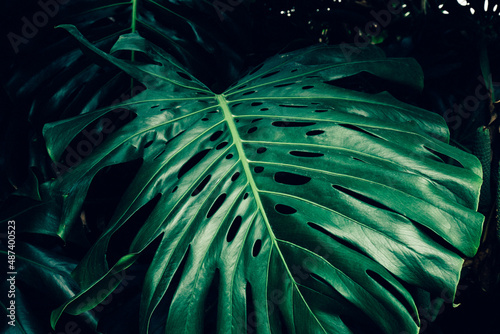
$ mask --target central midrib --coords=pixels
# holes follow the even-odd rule
[[[272,230],[263,206],[260,196],[259,191],[254,179],[245,153],[242,144],[233,116],[230,110],[226,100],[223,95],[216,95],[217,100],[223,111],[225,119],[228,125],[235,145],[237,149],[240,160],[243,166],[246,177],[251,187],[251,189],[258,207],[266,224],[267,229],[270,234],[273,244],[276,244],[276,238]]]
[[[233,115],[230,110],[224,95],[217,94],[216,97],[218,103],[221,107],[223,111],[224,117],[228,125],[241,162],[243,166],[246,177],[249,183],[257,205],[260,212],[264,220],[272,242],[272,245],[279,255],[290,278],[292,283],[300,294],[300,290],[299,290],[292,274],[289,269],[282,253],[278,245],[277,239],[272,229],[262,203],[258,188],[253,177],[246,155],[243,148],[242,142],[235,124]],[[321,327],[322,329],[323,327],[312,311],[309,309],[313,316]],[[308,309],[309,307],[302,296],[302,298]]]

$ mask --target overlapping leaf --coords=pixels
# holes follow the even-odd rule
[[[251,35],[253,24],[247,11],[250,2],[243,2],[222,11],[210,1],[132,0],[103,0],[39,1],[21,0],[15,3],[5,1],[2,9],[4,62],[0,65],[0,82],[9,98],[1,96],[3,112],[10,117],[2,118],[5,126],[7,145],[1,150],[6,160],[0,160],[1,169],[5,174],[1,197],[5,196],[21,186],[29,174],[29,167],[35,167],[41,180],[48,180],[55,175],[46,153],[40,133],[45,123],[82,114],[124,99],[137,91],[138,85],[134,84],[132,90],[128,77],[118,70],[96,65],[93,59],[83,56],[74,40],[62,30],[53,28],[60,24],[73,24],[85,33],[86,37],[103,49],[109,50],[120,34],[138,31],[171,53],[202,80],[221,90],[238,77],[243,65],[243,56],[251,51],[255,37]],[[65,241],[69,235],[60,235]],[[216,82],[210,79],[218,77]],[[129,59],[134,55],[128,54]]]
[[[13,265],[15,269],[15,274],[8,273],[0,286],[4,292],[0,300],[0,304],[2,308],[2,313],[11,313],[7,309],[14,300],[15,326],[9,325],[4,321],[2,325],[2,333],[20,333],[27,334],[48,332],[51,326],[47,320],[50,315],[50,308],[56,307],[75,294],[78,290],[78,285],[71,276],[71,272],[76,266],[76,261],[60,255],[60,250],[56,246],[49,250],[37,245],[24,242],[22,233],[18,229],[9,231],[17,231],[17,242],[8,244],[15,247],[7,247],[7,242],[0,242],[0,252],[5,260],[9,254],[14,260]],[[88,323],[95,322],[96,318],[87,318]],[[13,292],[14,297],[8,296],[7,291]],[[7,281],[6,278],[15,278],[11,281]],[[12,320],[4,315],[5,319]]]
[[[478,248],[483,216],[475,212],[482,173],[477,159],[448,145],[446,124],[438,116],[394,99],[388,93],[368,94],[337,87],[334,81],[365,72],[395,83],[419,89],[422,75],[414,60],[387,59],[377,48],[356,49],[348,62],[341,47],[320,46],[276,56],[255,69],[221,95],[215,94],[184,70],[170,55],[135,34],[121,36],[111,52],[131,50],[145,54],[152,62],[132,63],[101,51],[83,38],[73,26],[66,27],[87,50],[118,67],[148,87],[145,91],[125,103],[45,126],[44,133],[51,158],[63,164],[68,145],[86,156],[51,185],[54,195],[63,196],[65,207],[61,233],[75,220],[93,177],[105,167],[142,158],[142,162],[105,231],[74,272],[83,291],[53,313],[53,324],[64,311],[77,315],[94,305],[81,306],[80,299],[95,295],[101,285],[109,285],[113,273],[128,268],[155,239],[160,242],[144,282],[141,304],[141,333],[152,332],[151,326],[168,328],[168,333],[198,333],[287,332],[291,333],[382,332],[418,332],[419,321],[413,293],[420,288],[434,294],[454,294],[464,256],[472,256]],[[150,209],[126,253],[113,264],[107,260],[110,243],[134,216],[146,207]],[[119,108],[135,115],[132,121],[111,131],[103,120]],[[74,139],[79,132],[88,132],[89,136]]]
[[[22,10],[5,18],[12,26],[8,36],[10,43],[5,53],[13,59],[10,68],[3,69],[2,82],[11,98],[20,106],[36,101],[31,107],[30,114],[31,121],[52,120],[75,115],[74,107],[82,113],[91,110],[101,104],[117,99],[122,92],[125,81],[117,72],[103,71],[87,58],[83,58],[80,51],[66,34],[52,28],[59,24],[73,24],[83,31],[88,39],[97,43],[100,47],[109,49],[121,34],[139,31],[175,56],[185,65],[209,81],[214,77],[214,71],[220,74],[219,86],[237,76],[242,63],[241,54],[250,44],[242,27],[250,26],[249,19],[245,12],[248,3],[238,4],[240,10],[226,10],[222,13],[209,1],[133,0],[129,1],[107,0],[95,1],[75,0],[64,4],[48,2],[24,3],[18,7],[7,4],[6,13]],[[43,12],[48,5],[51,17],[44,26],[39,29],[34,25],[34,31],[28,39],[23,38],[24,30],[20,20],[28,12]],[[224,14],[222,20],[218,14]],[[12,34],[19,36],[15,39]]]

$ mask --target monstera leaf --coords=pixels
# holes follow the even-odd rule
[[[334,85],[344,79],[364,72],[410,90],[421,89],[422,75],[415,60],[386,58],[376,47],[351,49],[347,57],[344,47],[319,46],[275,56],[256,68],[222,94],[214,94],[161,49],[135,34],[122,35],[108,55],[89,42],[72,26],[65,26],[79,41],[86,52],[113,64],[146,86],[146,90],[123,103],[44,126],[44,134],[50,154],[61,173],[51,184],[51,192],[63,200],[64,210],[59,232],[63,236],[77,219],[89,187],[97,173],[107,167],[139,159],[143,162],[128,186],[103,233],[73,273],[82,291],[51,314],[53,327],[62,313],[78,314],[91,309],[106,297],[101,290],[118,285],[115,274],[131,266],[150,245],[156,243],[155,255],[144,280],[140,310],[140,333],[166,332],[171,333],[363,333],[418,333],[419,323],[417,299],[418,291],[453,298],[464,256],[472,256],[477,250],[484,218],[476,212],[482,170],[476,158],[448,145],[446,123],[437,115],[399,101],[387,93],[369,94]],[[108,255],[114,239],[142,210],[149,210],[125,253],[112,260]],[[144,62],[134,62],[114,56],[130,50],[143,55]],[[118,125],[113,122],[117,113],[133,114],[132,121]]]

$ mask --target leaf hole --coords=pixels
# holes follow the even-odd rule
[[[305,90],[311,89],[315,87],[310,85],[309,85],[307,86],[303,86],[302,89]]]
[[[207,219],[212,217],[220,208],[224,202],[225,200],[227,195],[224,193],[223,193],[215,200],[208,212],[206,217]]]
[[[225,145],[226,147],[228,143],[229,142],[225,141],[223,142],[222,142],[218,145],[216,147],[217,150],[219,150],[225,147]]]
[[[231,178],[231,179],[233,182],[237,180],[240,175],[240,172],[236,172]]]
[[[325,155],[321,153],[320,153],[304,151],[293,151],[289,152],[291,155],[301,157],[312,158],[321,157]]]
[[[261,166],[258,166],[254,167],[254,172],[257,173],[261,173],[264,169],[265,168]]]
[[[430,228],[412,219],[408,218],[407,219],[427,236],[434,242],[438,244],[449,251],[460,255],[460,256],[464,258],[472,255],[467,255],[462,252],[445,240]]]
[[[246,289],[245,287],[246,307],[246,321],[247,329],[246,334],[252,334],[256,332],[257,321],[254,301],[253,299],[253,295],[252,288],[249,282],[247,280]]]
[[[251,123],[254,123],[259,121],[263,119],[262,118],[258,118],[253,120],[252,119]]]
[[[267,151],[268,150],[264,147],[261,147],[257,149],[257,153],[260,154],[261,154]]]
[[[289,215],[293,214],[297,212],[297,210],[287,205],[282,204],[278,204],[276,205],[275,206],[275,210],[279,213],[285,215]]]
[[[315,112],[320,113],[326,112],[329,110],[323,109],[318,109],[316,110],[315,111]]]
[[[261,239],[257,239],[254,244],[253,246],[252,253],[253,257],[257,257],[261,251],[262,243]]]
[[[233,221],[227,234],[226,239],[227,242],[231,242],[236,236],[238,232],[242,222],[242,218],[241,216],[237,216]]]
[[[259,106],[263,104],[262,102],[255,102],[251,103],[251,106]]]
[[[274,176],[274,180],[278,183],[290,185],[303,185],[308,183],[311,179],[312,178],[301,175],[293,173],[285,172],[276,172]]]
[[[350,124],[340,124],[338,125],[355,131],[361,132],[368,135],[372,137],[379,138],[381,138],[377,136],[357,126]]]
[[[243,95],[245,96],[250,95],[256,93],[256,91],[254,90],[250,91],[248,91],[242,94]]]
[[[310,131],[309,131],[305,134],[308,136],[314,136],[319,135],[324,133],[326,131],[320,130],[312,130]]]
[[[273,71],[275,72],[271,72],[262,76],[261,78],[264,79],[272,76],[280,72],[281,71]]]
[[[233,156],[233,154],[228,154],[226,157],[226,159],[231,159]]]
[[[151,106],[151,109],[157,108],[160,106],[158,105],[153,105],[155,106]]]
[[[243,197],[244,200],[248,198],[249,194],[247,193],[245,193]]]
[[[242,104],[243,103],[239,102],[234,104],[230,107],[233,108],[234,108]]]
[[[366,162],[356,157],[352,157],[352,159],[363,163],[367,163]]]
[[[199,194],[205,187],[207,185],[211,178],[211,175],[207,175],[200,183],[192,193],[191,196],[195,196]]]
[[[265,111],[269,110],[269,108],[261,108],[260,111]]]
[[[211,141],[216,141],[223,133],[224,132],[220,130],[218,131],[217,131],[211,135],[210,140]]]
[[[240,90],[246,87],[247,87],[246,83],[245,85],[240,86],[236,88],[236,90]]]
[[[381,203],[371,198],[357,192],[338,185],[332,185],[333,188],[354,198],[364,203],[380,209],[388,211],[396,214],[401,215],[401,214]]]
[[[148,141],[144,146],[144,148],[147,148],[152,145],[154,141],[152,140],[150,141]]]
[[[294,83],[290,83],[280,84],[273,86],[276,88],[280,88],[290,86],[295,84],[295,81]]]
[[[177,178],[179,179],[198,164],[208,153],[211,149],[206,149],[204,150],[199,152],[192,157],[185,163],[184,164],[179,171]]]
[[[254,132],[259,128],[255,127],[250,128],[247,132],[249,134]]]

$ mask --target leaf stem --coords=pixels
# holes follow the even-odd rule
[[[131,27],[131,32],[134,33],[136,32],[136,28],[137,12],[137,0],[132,0],[132,10]]]

